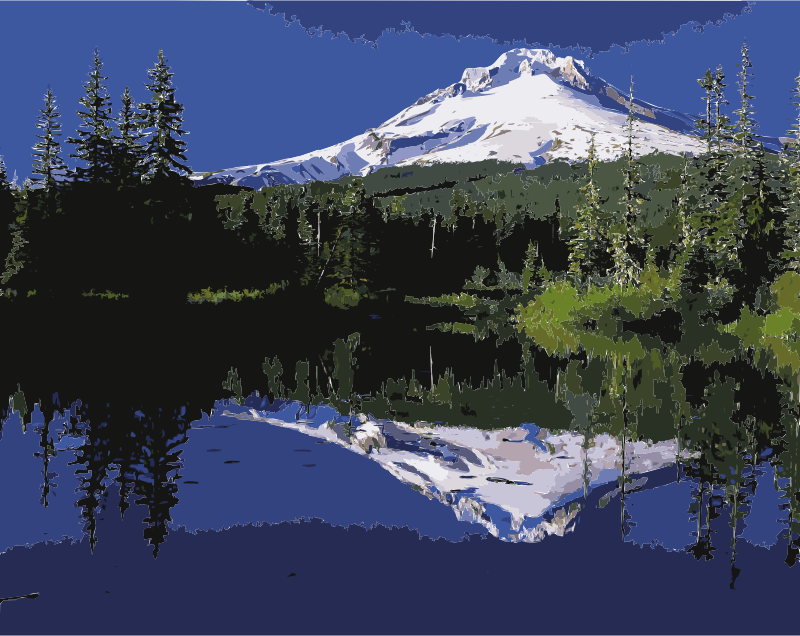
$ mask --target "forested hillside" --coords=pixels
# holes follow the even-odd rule
[[[186,171],[180,103],[175,102],[170,69],[163,57],[148,72],[155,101],[135,105],[127,89],[117,118],[111,118],[110,100],[104,92],[98,51],[80,114],[86,123],[69,142],[87,166],[69,171],[61,160],[55,96],[48,90],[37,126],[44,132],[34,154],[36,180],[14,189],[0,164],[0,194],[7,259],[0,283],[4,299],[16,302],[32,297],[77,301],[91,294],[133,302],[202,302],[208,300],[273,297],[286,291],[345,310],[385,294],[422,296],[476,287],[523,291],[536,282],[564,277],[578,286],[640,285],[645,271],[692,277],[694,290],[711,283],[732,293],[731,311],[743,303],[754,306],[758,290],[788,269],[797,225],[797,147],[790,143],[779,157],[760,148],[745,74],[740,72],[742,104],[736,127],[720,111],[726,85],[721,68],[697,81],[705,91],[706,115],[697,122],[708,150],[701,158],[639,153],[633,112],[629,116],[626,155],[616,161],[552,162],[534,170],[497,162],[385,168],[365,178],[253,189],[219,185],[193,188]],[[750,68],[747,47],[742,47],[744,69]]]

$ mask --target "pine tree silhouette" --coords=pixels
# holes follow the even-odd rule
[[[3,159],[4,159],[3,155],[0,155],[0,201],[4,201],[4,194],[9,194],[13,191],[12,185],[8,179],[7,170]],[[4,204],[0,203],[0,207]]]
[[[139,165],[145,157],[145,150],[140,141],[147,136],[141,131],[142,114],[137,111],[128,87],[126,87],[125,92],[121,97],[122,105],[118,113],[116,123],[120,134],[112,137],[114,143],[112,160],[113,172],[118,183],[133,185],[141,182],[141,169]]]
[[[153,95],[151,102],[140,103],[136,106],[143,112],[141,119],[142,127],[149,137],[145,147],[145,156],[140,164],[144,181],[151,183],[168,178],[174,174],[173,168],[180,168],[191,174],[189,166],[176,161],[180,159],[186,161],[184,154],[187,144],[180,138],[189,132],[182,129],[183,120],[181,114],[184,109],[183,105],[175,101],[175,88],[170,80],[173,76],[161,50],[159,50],[158,61],[154,68],[148,70],[148,76],[152,83],[143,84]]]
[[[56,138],[62,135],[60,131],[61,125],[56,119],[62,115],[57,112],[58,107],[55,103],[55,97],[48,86],[45,96],[45,108],[40,110],[40,114],[37,120],[36,127],[41,129],[44,134],[36,137],[41,140],[33,148],[34,152],[33,172],[35,176],[30,178],[32,183],[44,186],[48,190],[56,184],[55,176],[59,174],[66,175],[68,171],[60,156],[61,147]]]
[[[100,81],[108,78],[101,75],[102,65],[97,47],[94,51],[93,69],[89,74],[90,80],[84,84],[85,95],[80,100],[80,104],[86,109],[76,111],[83,122],[77,131],[78,137],[67,138],[68,142],[75,145],[75,153],[68,156],[87,162],[88,168],[77,167],[75,171],[75,180],[83,180],[96,184],[104,181],[111,177],[112,129],[112,122],[110,98],[106,90],[107,86]]]

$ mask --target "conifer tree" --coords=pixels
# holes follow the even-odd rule
[[[734,217],[727,211],[721,208],[735,189],[735,176],[731,170],[731,162],[733,158],[730,148],[734,138],[733,127],[728,116],[722,113],[722,105],[728,104],[724,97],[724,90],[728,85],[724,83],[725,75],[722,70],[722,66],[718,65],[712,82],[713,99],[715,110],[713,129],[714,148],[705,164],[705,176],[703,192],[703,206],[705,210],[714,212],[709,219],[704,217],[702,226],[717,225],[714,245],[708,244],[709,248],[718,252],[723,251],[724,260],[729,263],[736,261],[736,255],[729,252],[735,248],[736,236],[736,226]],[[725,219],[726,213],[729,218]]]
[[[76,180],[85,180],[94,184],[104,181],[111,176],[112,130],[112,121],[110,98],[106,90],[107,86],[100,82],[108,78],[101,75],[102,65],[97,47],[94,51],[93,69],[89,74],[90,80],[84,84],[85,94],[78,102],[86,109],[76,111],[83,123],[78,127],[78,137],[66,139],[68,142],[75,145],[75,153],[68,156],[84,161],[89,165],[85,168],[79,167],[75,170]]]
[[[705,178],[705,186],[703,193],[705,207],[717,208],[730,194],[733,188],[733,175],[729,170],[732,157],[733,127],[730,122],[730,118],[722,112],[722,104],[727,105],[724,95],[724,90],[728,84],[724,84],[725,75],[722,70],[722,66],[718,65],[712,81],[711,88],[715,112],[713,126],[710,130],[713,142],[713,147],[706,160],[702,161]]]
[[[148,70],[148,76],[152,83],[143,84],[153,95],[151,102],[139,103],[138,107],[143,113],[141,120],[143,130],[150,137],[146,142],[144,158],[140,164],[144,181],[151,182],[170,177],[174,173],[172,168],[180,168],[191,174],[189,167],[177,161],[177,159],[187,160],[183,153],[187,145],[180,137],[188,132],[182,129],[183,120],[181,114],[184,109],[183,105],[175,101],[175,90],[170,79],[174,76],[163,55],[163,51],[159,49],[158,60],[154,68]]]
[[[734,112],[739,115],[738,128],[734,137],[741,153],[743,158],[747,160],[741,166],[741,178],[744,179],[759,168],[758,163],[763,157],[764,150],[759,141],[761,137],[756,131],[757,125],[750,116],[756,114],[749,101],[755,97],[747,92],[747,78],[754,75],[748,70],[754,67],[750,60],[749,47],[746,42],[742,46],[742,63],[735,66],[742,69],[737,73],[742,89],[740,93],[742,100],[742,107]]]
[[[501,258],[500,254],[498,254],[498,270],[496,274],[497,281],[496,288],[508,290],[511,289],[517,290],[522,289],[522,276],[514,272],[508,270]]]
[[[55,98],[48,84],[48,89],[45,95],[45,108],[40,110],[40,114],[37,120],[36,127],[41,129],[44,134],[36,137],[41,140],[34,146],[32,155],[34,159],[32,173],[41,176],[31,178],[32,183],[41,183],[48,190],[55,182],[55,174],[66,175],[68,169],[60,157],[61,147],[56,137],[61,136],[61,123],[55,120],[62,115],[57,112],[58,107],[55,103]]]
[[[315,231],[317,229],[312,226],[312,216],[311,212],[315,205],[314,196],[309,194],[309,188],[303,187],[301,196],[298,200],[298,235],[302,249],[305,254],[305,258],[299,260],[305,264],[306,274],[301,280],[306,284],[313,279],[312,269],[314,263],[319,264],[319,256],[315,257],[316,250],[319,249],[321,240],[321,227],[319,236]]]
[[[797,114],[794,123],[786,133],[790,136],[795,135],[795,140],[789,139],[784,145],[781,155],[781,180],[787,188],[789,194],[784,201],[784,209],[787,215],[786,248],[783,257],[789,260],[791,268],[797,270],[800,265],[800,74],[794,80],[795,86],[791,93],[795,100],[789,103],[797,108]],[[794,121],[791,117],[788,121]]]
[[[23,238],[21,225],[25,223],[27,210],[26,191],[15,188],[3,178],[9,189],[0,188],[0,226],[5,233],[7,229],[10,240],[5,238],[3,247],[5,256],[5,261],[0,255],[0,295],[4,296],[10,293],[6,286],[10,278],[22,268],[24,259],[24,244],[28,242]],[[5,171],[5,166],[0,156],[0,170]]]
[[[16,223],[15,204],[14,197],[3,160],[0,155],[0,282],[5,282],[6,273],[16,264],[13,254],[18,234],[20,228]]]
[[[553,211],[545,217],[545,219],[550,227],[550,242],[553,243],[556,239],[556,234],[561,234],[561,202],[558,197],[558,195],[556,195]]]
[[[142,115],[136,111],[134,102],[127,86],[125,92],[121,97],[122,104],[116,120],[119,135],[112,137],[114,143],[112,160],[113,166],[113,171],[119,182],[124,183],[141,181],[141,174],[139,164],[144,158],[144,148],[140,142],[146,135],[140,130]]]
[[[747,43],[742,46],[742,63],[737,65],[741,68],[740,72],[742,107],[738,110],[739,122],[735,140],[740,149],[741,165],[736,180],[736,188],[723,205],[722,218],[737,218],[738,242],[735,246],[735,253],[729,261],[730,278],[736,289],[736,305],[746,305],[762,312],[759,306],[760,294],[788,268],[792,254],[789,248],[790,241],[787,211],[781,200],[776,182],[768,167],[765,151],[756,132],[757,124],[750,116],[755,112],[749,104],[753,97],[748,91],[746,79],[754,74],[747,71],[752,68]]]
[[[600,192],[594,180],[594,174],[598,161],[596,157],[594,140],[596,135],[592,132],[588,155],[588,174],[584,184],[580,189],[585,198],[585,204],[576,207],[577,213],[577,219],[573,227],[577,230],[577,234],[568,241],[570,252],[568,270],[578,285],[587,276],[593,273],[593,269],[596,262],[594,258],[596,251],[608,248],[608,238],[607,231],[602,226],[602,217]]]
[[[726,143],[732,143],[734,140],[733,126],[730,121],[729,117],[721,112],[721,104],[729,105],[729,102],[724,99],[724,90],[728,85],[724,83],[725,75],[722,70],[722,66],[718,65],[714,79],[713,90],[715,95],[714,100],[716,112],[715,117],[714,133],[716,141],[717,152],[724,157],[725,152],[723,146]]]
[[[52,228],[54,217],[63,207],[64,183],[69,176],[69,171],[60,156],[61,146],[57,139],[61,134],[55,97],[49,86],[45,95],[45,107],[41,109],[36,125],[44,134],[36,136],[40,140],[33,148],[33,172],[36,176],[25,180],[23,191],[17,196],[16,216],[30,245],[30,251],[23,247],[24,263],[21,273],[15,276],[19,284],[30,289],[37,289],[40,296],[49,292],[41,286],[52,282],[53,267],[55,267],[54,250],[60,237]],[[61,184],[56,180],[56,176],[62,177]]]
[[[679,260],[680,273],[694,294],[707,283],[726,285],[732,270],[737,267],[740,231],[738,203],[740,199],[731,193],[736,187],[735,180],[729,172],[730,158],[724,159],[715,143],[712,151],[695,160],[695,170],[693,182],[699,186],[700,194],[699,206],[693,207],[682,200],[680,210],[683,220],[684,254]],[[717,126],[712,126],[711,131],[715,132]]]
[[[706,142],[706,152],[710,153],[712,148],[713,140],[712,107],[713,98],[712,93],[714,89],[714,79],[709,68],[708,68],[703,78],[697,80],[698,84],[706,91],[706,95],[700,98],[706,102],[706,114],[704,118],[701,116],[695,122],[695,126],[699,128],[703,133],[700,139]]]
[[[735,112],[739,115],[738,130],[733,136],[736,146],[735,159],[722,145],[731,140],[732,130],[729,120],[721,111],[721,106],[728,103],[724,100],[724,73],[719,65],[715,77],[708,71],[703,79],[697,81],[706,91],[706,119],[696,122],[704,128],[708,152],[696,162],[698,180],[701,190],[700,206],[687,218],[690,229],[695,235],[692,241],[701,249],[705,263],[694,262],[691,268],[695,275],[700,268],[707,274],[709,282],[720,285],[736,278],[736,285],[746,296],[750,292],[743,289],[752,287],[752,276],[745,276],[741,259],[744,236],[750,227],[751,249],[755,246],[753,231],[760,232],[764,210],[760,193],[765,180],[765,157],[762,149],[753,148],[757,136],[754,131],[757,124],[749,117],[753,111],[748,105],[753,97],[747,91],[748,68],[752,68],[745,43],[742,49],[740,80],[741,108]],[[716,121],[711,122],[711,104],[715,106]],[[749,278],[746,286],[743,278]]]
[[[694,193],[697,186],[695,178],[696,172],[690,170],[694,163],[690,166],[688,153],[684,153],[681,165],[681,190],[676,199],[678,218],[678,244],[677,249],[673,254],[675,258],[674,276],[680,281],[681,295],[687,303],[689,311],[693,308],[698,299],[704,292],[714,268],[711,257],[711,253],[703,238],[707,230],[703,228],[701,215],[697,211],[701,209],[699,198]]]
[[[681,240],[680,251],[676,260],[677,268],[682,269],[685,265],[694,249],[697,235],[690,226],[691,211],[689,197],[690,176],[688,170],[689,161],[687,155],[684,155],[684,162],[683,169],[681,173],[681,189],[677,201],[677,209],[681,227]]]
[[[12,186],[8,179],[6,167],[3,159],[3,155],[0,155],[0,193],[11,193],[12,189]]]
[[[529,240],[529,244],[526,250],[526,255],[523,263],[522,280],[522,289],[523,293],[528,292],[531,287],[535,287],[540,285],[542,281],[541,270],[543,266],[543,261],[539,253],[538,240],[534,245],[533,241]]]
[[[633,113],[633,98],[632,93],[633,81],[631,77],[629,114],[627,120],[627,164],[622,170],[624,177],[623,185],[624,193],[620,201],[625,209],[624,221],[616,227],[612,235],[613,258],[615,262],[615,270],[614,277],[616,282],[624,287],[634,280],[638,281],[642,267],[635,257],[634,252],[642,247],[644,242],[638,235],[637,226],[637,220],[640,210],[639,206],[645,201],[635,189],[643,180],[640,174],[640,163],[635,158],[633,148],[640,145],[634,143],[634,122],[638,120]]]

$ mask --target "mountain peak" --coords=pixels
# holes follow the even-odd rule
[[[570,84],[585,90],[588,86],[583,60],[576,60],[571,56],[557,57],[549,49],[539,49],[517,48],[503,54],[491,65],[487,67],[466,68],[460,81],[470,92],[479,92],[502,86],[522,76],[531,76],[545,74],[554,79],[562,78]]]
[[[640,119],[634,145],[636,156],[656,151],[681,154],[702,152],[703,146],[693,125],[693,117],[634,98],[632,105],[626,92],[587,72],[582,61],[571,56],[557,57],[548,49],[517,48],[504,53],[490,66],[466,68],[458,82],[427,94],[384,123],[366,122],[367,132],[333,146],[287,159],[192,176],[195,184],[232,183],[257,188],[274,185],[336,179],[349,175],[366,175],[382,167],[468,162],[490,159],[520,164],[530,169],[557,158],[578,162],[587,157],[592,134],[596,134],[595,151],[599,159],[613,159],[623,154],[628,112],[631,107]],[[778,144],[777,139],[763,137],[766,146]]]

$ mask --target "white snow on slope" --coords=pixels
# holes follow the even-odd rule
[[[287,159],[191,176],[197,184],[232,183],[256,188],[278,184],[337,179],[347,175],[365,175],[384,166],[407,166],[440,162],[468,162],[495,159],[523,164],[530,169],[560,156],[571,162],[587,158],[591,132],[595,132],[598,159],[613,159],[623,154],[629,101],[626,92],[590,75],[581,61],[569,56],[562,58],[545,49],[518,49],[504,53],[491,66],[465,69],[459,82],[428,94],[386,122],[340,144]],[[634,152],[640,156],[655,151],[696,154],[704,149],[692,125],[695,118],[633,98],[633,109],[638,118]],[[768,150],[781,147],[778,138],[762,137]]]

